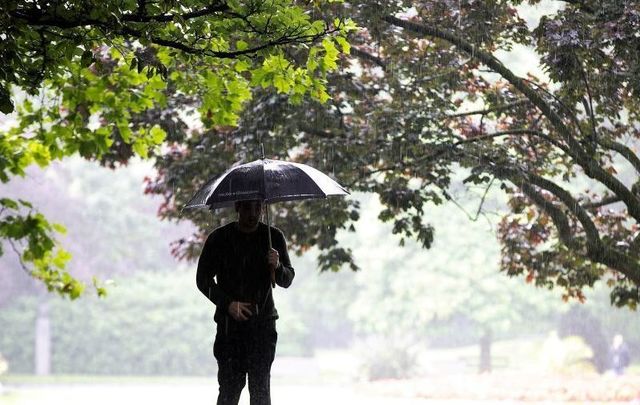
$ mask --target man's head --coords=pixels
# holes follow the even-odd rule
[[[613,347],[617,349],[618,348],[623,345],[624,340],[622,335],[618,334],[617,333],[614,337],[613,342]]]
[[[256,230],[262,213],[262,202],[259,200],[250,200],[246,201],[240,201],[235,203],[235,209],[238,214],[238,223],[241,230],[248,232]]]

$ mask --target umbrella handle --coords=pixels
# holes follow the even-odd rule
[[[269,208],[269,204],[267,203],[266,202],[265,206],[267,225],[267,230],[268,238],[269,252],[271,251],[272,247],[271,229],[270,221]],[[271,280],[271,287],[274,288],[275,286],[275,281],[273,277]]]

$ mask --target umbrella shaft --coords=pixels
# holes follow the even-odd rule
[[[271,224],[270,226],[269,204],[265,204],[265,211],[267,226],[268,241],[269,245],[269,249],[273,248],[272,247],[271,231],[270,230]]]

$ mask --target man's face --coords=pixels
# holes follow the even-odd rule
[[[252,230],[256,228],[260,219],[262,210],[262,205],[261,201],[243,201],[238,203],[236,207],[238,214],[238,221],[242,229]]]

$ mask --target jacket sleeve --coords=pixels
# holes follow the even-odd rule
[[[273,236],[274,248],[278,251],[280,264],[275,271],[275,278],[276,284],[284,288],[288,288],[292,283],[295,273],[294,269],[291,264],[287,250],[286,241],[282,232],[274,228]]]
[[[216,282],[215,278],[221,266],[220,247],[217,242],[219,238],[215,230],[207,239],[201,253],[198,263],[196,278],[196,283],[199,290],[212,302],[218,307],[226,311],[232,300],[220,287]]]

